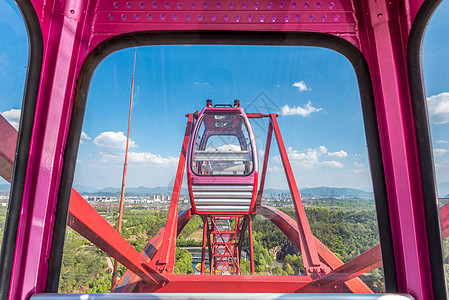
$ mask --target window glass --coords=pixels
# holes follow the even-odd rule
[[[449,3],[446,1],[442,1],[429,22],[424,38],[422,54],[422,58],[425,88],[431,135],[435,168],[438,197],[442,224],[443,252],[447,276],[449,273],[449,239],[447,233],[449,232],[445,226],[447,215],[445,209],[449,200],[449,91],[449,73],[447,72],[449,65],[449,59],[447,55],[449,48],[449,35],[447,31],[449,24],[447,18],[449,11]]]
[[[17,131],[19,126],[26,73],[27,69],[28,51],[28,38],[24,22],[20,12],[14,1],[10,1],[0,0],[0,36],[5,37],[0,44],[0,138],[1,142],[0,149],[0,246],[2,241],[9,196],[12,170],[17,138]]]
[[[243,117],[236,115],[207,114],[202,117],[197,136],[194,137],[195,143],[194,147],[195,151],[192,152],[192,169],[195,174],[212,176],[221,175],[247,175],[251,173],[253,169],[253,158],[251,145],[248,130],[245,124]]]
[[[318,278],[376,246],[379,242],[359,92],[353,67],[345,57],[331,50],[310,47],[176,45],[137,47],[135,76],[126,178],[122,236],[149,261],[155,256],[161,241],[170,203],[177,195],[173,193],[179,158],[182,153],[192,160],[186,168],[201,176],[187,180],[188,174],[184,174],[179,200],[180,221],[186,216],[184,209],[190,207],[189,184],[198,178],[204,182],[191,184],[196,188],[203,188],[203,200],[215,211],[194,216],[177,236],[174,274],[241,274],[297,276],[298,282]],[[89,204],[116,229],[118,222],[118,211],[123,174],[133,69],[134,48],[116,52],[107,57],[96,69],[89,91],[75,173],[74,187]],[[60,287],[60,292],[107,292],[110,288],[113,259],[82,235],[68,229]],[[259,200],[251,187],[261,184],[269,123],[268,118],[250,118],[248,125],[242,116],[229,113],[207,113],[197,119],[198,130],[192,133],[192,153],[180,152],[189,113],[200,112],[206,105],[206,99],[212,99],[213,104],[231,104],[238,98],[245,113],[276,114],[286,151],[279,151],[277,138],[273,132],[263,193]],[[331,288],[338,292],[384,292],[382,271],[380,267],[354,279],[362,290],[358,290],[349,282]],[[301,234],[294,233],[297,215],[307,219],[315,249],[317,267],[306,265],[299,241]],[[138,276],[120,265],[115,292],[146,291]],[[236,207],[244,200],[246,212],[258,200],[262,203],[252,221],[252,244],[249,239],[249,214],[222,210],[229,202]],[[283,153],[287,155],[297,185],[302,198],[293,199],[286,176]],[[204,254],[205,266],[201,264],[202,248],[208,249],[208,243],[214,243]],[[225,177],[231,178],[230,182],[214,181]],[[258,162],[258,176],[251,177]],[[251,243],[255,265],[251,266]],[[250,144],[252,134],[255,138],[255,145]],[[289,279],[278,277],[276,282]],[[237,177],[221,175],[249,175]]]

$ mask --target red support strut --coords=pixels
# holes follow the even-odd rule
[[[167,272],[172,273],[173,271],[175,260],[176,235],[178,215],[178,205],[184,171],[186,163],[186,158],[187,150],[193,126],[193,114],[187,114],[188,119],[182,146],[181,153],[178,165],[177,173],[173,189],[172,197],[169,210],[164,236],[162,243],[159,259],[156,263],[156,269],[163,273]]]
[[[308,221],[302,203],[297,185],[294,176],[280,131],[275,114],[270,114],[270,122],[273,126],[274,131],[278,146],[281,159],[283,165],[295,210],[299,230],[301,245],[301,252],[303,257],[306,273],[314,278],[325,272],[326,267],[320,260],[315,245]]]

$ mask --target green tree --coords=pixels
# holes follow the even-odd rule
[[[294,275],[295,273],[293,269],[290,265],[289,263],[285,263],[284,265],[284,269],[288,276],[289,275]]]
[[[177,274],[188,274],[193,273],[192,262],[192,257],[189,251],[186,250],[178,247],[176,249],[176,257],[174,269],[174,273]]]
[[[274,267],[272,270],[272,274],[275,275],[283,275],[284,273],[284,272],[281,266],[277,265],[279,266]]]

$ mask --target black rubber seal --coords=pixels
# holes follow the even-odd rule
[[[33,125],[42,65],[43,55],[43,41],[41,29],[39,21],[31,2],[24,0],[15,0],[22,14],[28,34],[29,50],[28,67],[25,85],[16,150],[11,184],[9,204],[6,217],[4,234],[0,260],[0,299],[8,299],[16,243],[24,188]]]

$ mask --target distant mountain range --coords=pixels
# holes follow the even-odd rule
[[[337,198],[355,198],[374,199],[373,192],[368,192],[363,190],[351,188],[345,188],[323,187],[317,187],[313,188],[300,188],[299,191],[302,197],[311,197],[328,198],[332,197]],[[264,190],[264,194],[270,194],[272,195],[285,193],[289,193],[289,190],[271,189]]]
[[[348,188],[317,187],[316,187],[314,188],[300,188],[299,190],[302,197],[318,197],[322,198],[331,197],[359,198],[372,199],[374,198],[373,193],[358,189]],[[146,196],[152,194],[170,194],[172,191],[172,187],[158,187],[150,188],[142,186],[138,187],[127,187],[124,193],[128,196]],[[82,195],[120,196],[121,188],[109,187],[101,189],[81,185],[77,185],[73,187]],[[286,193],[290,191],[286,189],[278,189],[268,188],[264,190],[264,195],[274,195]],[[10,184],[0,184],[0,193],[8,193],[10,190]],[[187,189],[183,187],[180,193],[185,195],[188,193]],[[443,197],[445,198],[449,198],[449,194]]]
[[[172,192],[172,188],[166,187],[158,187],[150,188],[142,186],[137,187],[125,187],[125,196],[147,196],[153,194],[168,194]],[[97,189],[87,186],[73,186],[81,195],[90,195],[113,196],[119,196],[121,192],[121,188],[109,187],[101,189]],[[187,191],[184,192],[187,193]]]
[[[373,193],[361,190],[360,189],[346,188],[318,187],[314,188],[305,188],[299,189],[300,193],[303,197],[318,197],[322,198],[331,197],[337,198],[341,197],[346,198],[358,198],[373,199]],[[126,196],[147,196],[151,194],[170,194],[172,191],[172,187],[158,187],[150,188],[141,186],[139,187],[126,187],[125,192]],[[86,186],[73,186],[80,194],[84,195],[119,196],[121,191],[121,188],[109,187],[101,189],[97,189]],[[276,189],[268,188],[264,190],[264,195],[273,195],[289,193],[289,190],[285,189]],[[183,188],[180,194],[186,194],[188,193],[187,189]]]

